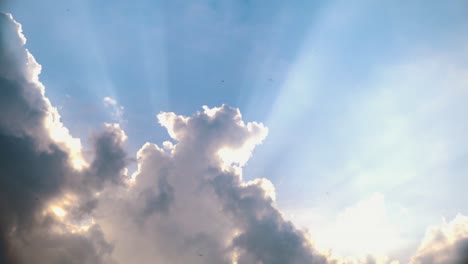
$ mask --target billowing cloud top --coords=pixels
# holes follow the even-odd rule
[[[254,146],[260,143],[266,135],[266,128],[256,123],[244,123],[238,110],[224,105],[218,108],[205,108],[191,117],[178,116],[173,113],[161,113],[158,117],[160,123],[165,127],[176,144],[172,148],[164,150],[156,145],[148,143],[138,152],[138,170],[134,177],[135,182],[126,198],[125,204],[120,211],[126,213],[125,208],[132,208],[132,216],[137,219],[126,219],[120,215],[117,219],[122,219],[122,223],[115,221],[109,222],[115,239],[120,241],[132,234],[144,239],[137,241],[133,240],[123,247],[123,251],[133,247],[121,257],[126,263],[135,261],[133,251],[146,245],[155,245],[158,250],[150,250],[136,262],[149,263],[155,259],[165,262],[184,263],[326,263],[326,258],[314,250],[304,234],[295,229],[292,224],[284,220],[273,204],[274,191],[270,182],[265,179],[259,179],[249,182],[243,182],[241,178],[241,168]],[[106,210],[112,210],[115,206],[111,199]],[[123,232],[119,232],[123,226],[129,228]],[[229,150],[229,158],[226,153],[221,150]]]
[[[289,264],[316,263],[386,263],[388,259],[380,260],[372,257],[343,260],[329,256],[316,249],[306,233],[295,228],[275,206],[275,192],[273,184],[267,179],[256,179],[247,182],[242,179],[242,169],[250,157],[254,148],[264,140],[269,130],[260,123],[244,123],[239,110],[225,105],[215,108],[206,107],[189,117],[168,113],[160,113],[157,117],[160,124],[165,127],[172,141],[166,141],[160,146],[147,142],[137,153],[137,172],[127,176],[128,157],[123,148],[127,137],[118,124],[104,124],[100,133],[94,137],[91,157],[83,157],[80,139],[73,138],[61,122],[59,114],[46,97],[44,87],[39,80],[40,66],[24,47],[26,40],[22,34],[20,25],[9,15],[1,14],[0,19],[0,86],[2,93],[0,100],[0,170],[0,263],[84,263],[88,264],[109,263],[236,263]],[[466,242],[468,226],[465,219],[461,216],[448,226],[430,232],[412,261],[416,263],[461,263],[466,260]],[[108,98],[103,101],[114,106],[115,101]]]

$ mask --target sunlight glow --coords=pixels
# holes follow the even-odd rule
[[[264,192],[265,198],[268,198],[275,202],[276,198],[276,194],[275,187],[271,181],[265,178],[259,178],[243,183],[242,184],[243,187],[246,187],[254,185],[260,187]]]
[[[52,228],[57,232],[62,234],[69,233],[83,233],[88,231],[95,223],[94,218],[90,216],[85,217],[78,219],[73,218],[73,214],[69,214],[69,210],[71,212],[76,205],[79,199],[75,195],[70,193],[66,193],[60,200],[56,201],[48,207],[48,210],[44,212],[45,215],[51,213],[58,220],[57,224]],[[96,196],[100,195],[97,192]]]
[[[67,212],[65,210],[58,206],[51,206],[50,209],[55,215],[56,216],[60,218],[62,218],[66,216]]]
[[[75,204],[77,200],[76,196],[70,193],[67,193],[63,195],[62,199],[55,202],[49,206],[49,211],[53,213],[54,215],[63,220],[67,215],[67,207],[68,209]]]
[[[87,163],[82,156],[81,149],[82,148],[80,139],[72,137],[69,132],[67,128],[60,122],[60,116],[56,108],[52,107],[46,116],[45,125],[49,132],[52,139],[57,143],[67,148],[70,152],[70,159],[74,169],[80,170],[87,166]]]
[[[90,219],[84,222],[77,224],[67,224],[67,228],[69,232],[73,234],[78,233],[84,233],[88,231],[95,223],[95,222],[93,218],[90,218]]]
[[[238,166],[244,164],[249,158],[250,157],[250,153],[249,152],[242,149],[237,149],[223,148],[218,151],[218,155],[223,162],[225,166],[233,166],[231,165]]]
[[[334,222],[321,229],[314,230],[316,241],[320,242],[322,247],[337,249],[341,254],[350,255],[363,255],[371,253],[377,255],[385,255],[397,245],[401,242],[398,231],[388,220],[383,194],[375,193],[369,198],[360,202],[354,206],[346,208],[343,212],[339,214]]]
[[[231,257],[232,259],[232,264],[238,264],[239,252],[236,250],[234,250]]]
[[[71,136],[68,129],[61,123],[60,118],[61,118],[56,107],[53,107],[50,101],[45,94],[45,87],[39,79],[42,70],[42,66],[37,62],[32,54],[26,49],[27,62],[26,63],[27,66],[24,78],[31,82],[36,90],[32,91],[27,99],[28,100],[34,101],[38,100],[43,101],[45,113],[44,125],[51,139],[70,153],[70,161],[73,168],[80,170],[87,166],[86,161],[83,159],[81,151],[81,143],[79,138],[75,138]],[[26,43],[26,39],[22,33],[21,25],[16,23],[21,41],[23,45]],[[40,142],[41,146],[39,147],[44,150],[48,150],[50,142],[48,140],[44,140],[44,142]],[[43,131],[28,131],[31,133],[43,133]],[[11,15],[8,16],[12,19]]]

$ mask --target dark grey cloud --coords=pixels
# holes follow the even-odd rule
[[[94,149],[95,157],[90,167],[91,176],[89,179],[94,181],[94,183],[98,189],[102,189],[104,182],[111,182],[117,184],[122,184],[124,180],[124,176],[122,174],[128,162],[128,159],[126,153],[123,149],[123,144],[126,138],[125,135],[118,125],[114,124],[105,124],[104,131],[99,134],[94,141]]]
[[[283,219],[278,210],[273,207],[272,200],[266,196],[261,186],[257,185],[243,186],[237,177],[227,174],[222,174],[214,179],[213,184],[217,194],[221,197],[225,207],[226,212],[231,214],[241,227],[243,231],[234,237],[232,242],[232,247],[240,249],[239,263],[327,263],[327,258],[315,250],[307,239],[305,235],[299,231],[289,222]]]
[[[15,237],[10,239],[10,243],[19,251],[15,253],[16,257],[16,261],[4,263],[36,263],[40,264],[57,263],[70,263],[79,264],[84,263],[88,264],[103,263],[116,263],[108,258],[114,248],[106,241],[101,230],[96,225],[85,233],[79,235],[70,233],[57,234],[50,231],[50,226],[45,226],[36,226],[35,229],[26,236],[21,238]]]
[[[157,189],[156,193],[149,188],[142,192],[141,194],[145,196],[146,201],[145,202],[145,208],[143,212],[144,218],[154,213],[168,213],[172,202],[174,198],[174,188],[167,182],[167,177],[162,176],[158,178]]]

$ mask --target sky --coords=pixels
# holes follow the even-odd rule
[[[468,3],[462,0],[444,1],[218,1],[82,0],[52,1],[17,0],[0,2],[0,142],[0,169],[3,175],[0,181],[0,263],[156,263],[422,263],[468,263],[468,192],[468,138]]]

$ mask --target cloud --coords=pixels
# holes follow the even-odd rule
[[[137,153],[138,169],[133,176],[133,183],[127,191],[120,193],[110,193],[101,199],[99,211],[112,212],[102,219],[102,227],[111,234],[112,241],[120,241],[115,244],[115,253],[122,262],[154,263],[153,261],[179,263],[278,263],[327,263],[327,256],[314,249],[306,234],[296,229],[293,224],[285,220],[274,205],[274,186],[266,179],[258,179],[248,182],[242,181],[242,168],[253,150],[266,137],[267,129],[261,124],[253,122],[245,124],[238,109],[224,105],[216,108],[204,107],[202,111],[189,117],[177,115],[173,113],[162,113],[157,116],[160,124],[166,128],[174,143],[164,143],[164,149],[152,143],[146,143]],[[223,149],[227,149],[236,154],[227,159],[219,152]],[[142,253],[136,257],[133,252],[136,248]]]
[[[468,217],[459,214],[449,223],[445,222],[439,227],[432,227],[428,229],[424,238],[418,250],[411,260],[411,264],[461,264],[468,263]]]
[[[12,134],[37,137],[36,143],[41,150],[46,150],[49,144],[53,142],[71,154],[73,166],[78,167],[82,167],[85,163],[82,157],[80,140],[72,137],[60,121],[60,117],[56,108],[52,107],[51,103],[45,96],[45,88],[38,79],[42,67],[37,63],[32,55],[24,47],[26,40],[22,33],[21,25],[14,21],[10,14],[0,16],[1,22],[4,29],[0,35],[2,57],[0,59],[0,75],[4,94],[1,99],[2,107],[1,116],[2,122],[1,127],[3,131]]]
[[[123,183],[123,175],[120,175],[124,170],[127,164],[127,157],[125,151],[122,149],[127,137],[118,124],[110,124],[106,123],[104,126],[104,130],[94,139],[94,148],[95,158],[90,167],[90,172],[94,177],[95,183],[100,190],[104,182],[109,181],[116,183]]]
[[[40,66],[24,46],[26,42],[21,30],[21,26],[8,14],[0,14],[0,25],[2,29],[0,36],[0,85],[2,92],[0,99],[0,168],[2,177],[0,177],[0,263],[63,263],[64,259],[68,263],[110,263],[110,254],[112,247],[105,239],[98,224],[94,223],[91,214],[94,194],[102,189],[103,183],[114,182],[114,176],[122,171],[122,134],[118,127],[107,127],[103,133],[99,134],[95,143],[95,157],[90,166],[83,157],[80,140],[72,137],[67,129],[60,121],[60,116],[45,95],[45,88],[39,80]],[[90,184],[101,177],[97,184]]]
[[[114,99],[110,97],[104,97],[103,101],[105,105],[109,106],[113,106],[117,105],[117,101]]]
[[[123,117],[124,113],[124,107],[119,104],[116,100],[110,97],[104,97],[103,100],[104,105],[108,108],[110,109],[111,113],[113,119],[117,121],[122,122]]]

